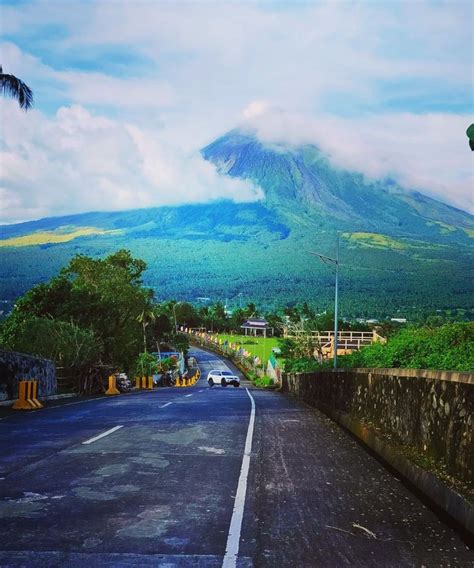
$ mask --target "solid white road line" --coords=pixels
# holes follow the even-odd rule
[[[123,426],[124,425],[119,425],[103,433],[88,440],[83,442],[82,444],[90,444],[114,432],[122,428]]]
[[[163,408],[168,406],[172,404],[173,404],[173,402],[169,402],[165,404],[160,407],[161,408]]]
[[[253,398],[248,389],[246,388],[247,393],[251,401],[251,411],[247,433],[241,469],[238,484],[231,521],[230,525],[225,553],[222,566],[224,568],[235,568],[237,560],[245,502],[248,475],[249,469],[255,418],[255,403]]]

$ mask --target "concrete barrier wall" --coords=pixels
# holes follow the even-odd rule
[[[38,381],[38,398],[56,394],[57,390],[57,382],[55,365],[52,361],[20,353],[0,350],[0,400],[15,400],[18,396],[18,382],[23,379],[34,379]]]
[[[347,415],[358,423],[370,425],[398,443],[412,447],[419,453],[445,465],[447,473],[465,482],[473,480],[474,373],[468,373],[405,369],[348,369],[344,370],[289,374],[284,375],[282,388],[325,411],[334,411]]]

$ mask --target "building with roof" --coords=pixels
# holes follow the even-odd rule
[[[240,327],[245,330],[245,335],[252,335],[256,336],[259,335],[266,337],[268,328],[268,323],[265,319],[261,318],[250,318],[244,322]]]

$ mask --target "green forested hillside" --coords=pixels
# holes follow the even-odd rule
[[[264,147],[251,136],[233,132],[203,150],[203,155],[214,162],[223,173],[253,180],[264,189],[267,198],[261,203],[239,204],[223,201],[209,204],[159,208],[121,212],[100,212],[47,219],[0,228],[0,299],[9,303],[37,282],[47,280],[77,252],[99,257],[124,247],[147,262],[145,283],[154,288],[158,300],[170,298],[195,301],[204,295],[214,301],[230,299],[241,293],[244,302],[254,301],[263,307],[273,307],[305,301],[322,311],[332,304],[334,289],[334,274],[309,253],[314,250],[330,256],[335,254],[336,232],[340,232],[341,252],[341,307],[343,316],[379,317],[448,308],[473,308],[474,291],[471,267],[474,220],[471,215],[413,192],[405,193],[391,182],[368,182],[358,174],[337,170],[312,146],[286,151]]]

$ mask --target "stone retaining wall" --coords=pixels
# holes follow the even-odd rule
[[[53,362],[49,360],[35,357],[20,353],[0,350],[0,400],[14,400],[18,398],[18,381],[25,379],[34,379],[38,381],[38,398],[56,394],[57,388],[56,370]]]
[[[422,454],[444,464],[449,474],[463,481],[472,481],[474,472],[473,438],[474,424],[474,373],[468,373],[405,369],[349,369],[307,373],[286,374],[283,378],[283,389],[324,410],[332,410],[345,414],[362,423],[371,425],[399,443],[413,447]]]

